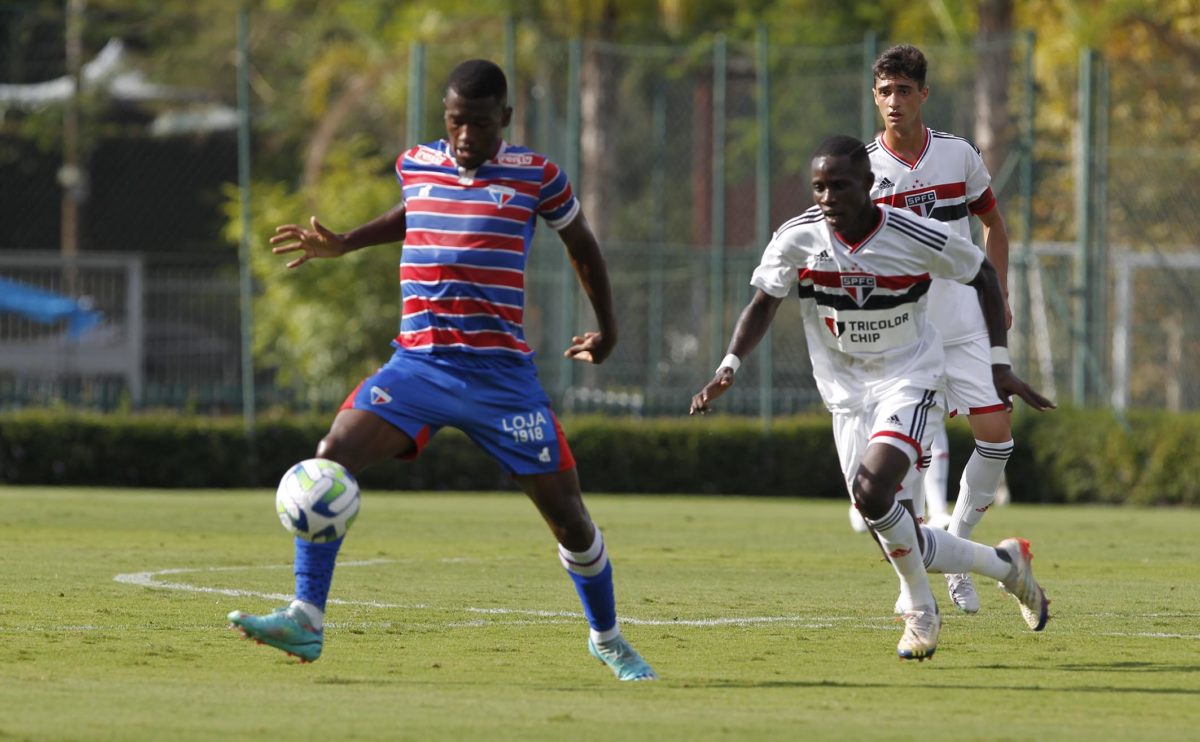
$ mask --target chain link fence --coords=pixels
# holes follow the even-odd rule
[[[403,146],[441,136],[441,90],[449,70],[462,58],[487,55],[509,69],[514,118],[508,137],[546,153],[567,170],[605,249],[622,327],[617,352],[600,368],[561,359],[570,336],[593,323],[559,240],[542,224],[529,258],[526,328],[546,387],[562,410],[683,415],[691,395],[708,379],[750,294],[749,277],[773,228],[809,206],[808,159],[816,143],[834,133],[874,136],[879,118],[870,100],[870,63],[883,45],[869,34],[861,44],[815,48],[717,38],[684,46],[631,45],[550,39],[539,29],[481,20],[455,36],[460,41],[391,49],[378,61],[371,102],[351,128],[379,154],[381,178]],[[96,336],[71,347],[61,327],[0,315],[0,359],[20,356],[31,342],[45,344],[45,364],[0,363],[0,406],[40,405],[57,401],[108,409],[122,406],[235,411],[241,406],[237,249],[225,240],[226,204],[238,170],[231,67],[206,90],[172,88],[137,75],[136,55],[121,52],[126,94],[111,86],[119,73],[95,77],[85,97],[87,197],[80,215],[79,259],[57,262],[62,232],[63,101],[21,102],[68,72],[59,19],[20,17],[9,9],[4,26],[11,42],[0,56],[0,207],[0,275],[87,301],[105,314]],[[923,47],[931,62],[926,123],[975,139],[980,77],[1004,66],[1003,124],[984,148],[1013,241],[1013,343],[1025,376],[1064,399],[1074,387],[1081,354],[1107,405],[1193,410],[1200,401],[1200,379],[1186,360],[1198,340],[1186,317],[1200,296],[1200,274],[1186,256],[1200,242],[1196,211],[1189,207],[1200,169],[1179,100],[1195,100],[1196,73],[1177,63],[1160,66],[1153,136],[1146,135],[1144,68],[1106,72],[1102,95],[1081,96],[1075,117],[1092,105],[1108,128],[1086,136],[1067,122],[1034,119],[1040,96],[1079,90],[1077,69],[1034,84],[1032,36],[1023,34],[981,46]],[[723,409],[743,414],[786,414],[818,405],[797,310],[785,303],[768,341],[749,359]],[[1106,301],[1099,309],[1103,345],[1081,348],[1076,325],[1081,251],[1091,253],[1104,246]],[[1095,156],[1103,209],[1081,216],[1075,188],[1084,146]],[[304,161],[312,142],[288,142],[286,151],[254,149],[254,162]],[[259,405],[290,399],[288,389],[275,389],[271,369],[259,369]],[[91,372],[80,358],[106,353],[124,362]],[[84,67],[119,53],[97,43]],[[1087,251],[1079,247],[1079,223],[1091,218]],[[305,161],[301,179],[321,176]],[[268,127],[274,115],[268,110],[255,120]]]

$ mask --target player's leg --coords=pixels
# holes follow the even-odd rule
[[[403,370],[403,363],[390,363],[365,381],[347,398],[328,431],[317,446],[316,457],[337,461],[354,476],[374,464],[389,458],[415,455],[431,434],[429,426],[407,416],[411,406],[384,390],[405,388],[405,376],[412,377],[414,369]],[[344,539],[323,543],[315,543],[296,537],[294,543],[295,598],[290,604],[270,614],[255,615],[235,610],[228,615],[231,624],[249,638],[283,650],[306,661],[316,660],[322,651],[324,616],[337,556]],[[431,390],[414,388],[409,378],[409,389],[427,401],[434,396]]]
[[[589,651],[612,669],[620,680],[655,680],[655,673],[622,636],[617,620],[612,568],[602,534],[594,524],[584,504],[572,452],[536,376],[532,363],[505,368],[503,375],[482,371],[472,377],[472,403],[462,410],[463,419],[454,423],[511,473],[536,506],[557,541],[559,558],[574,584],[589,625]]]
[[[936,421],[930,420],[930,424],[934,429],[930,448],[926,455],[928,463],[924,469],[921,489],[924,499],[924,522],[943,529],[948,524],[950,517],[947,507],[947,491],[950,454],[944,417]]]
[[[967,414],[975,440],[975,447],[964,469],[954,509],[947,530],[952,534],[969,539],[974,529],[995,499],[1005,466],[1013,447],[1009,414],[1005,404],[996,394],[992,379],[990,353],[986,338],[945,346],[947,395],[952,414]],[[965,572],[953,572],[946,575],[947,588],[953,603],[963,612],[974,613],[980,609],[979,598],[969,574]]]
[[[617,618],[612,567],[602,534],[592,521],[582,500],[576,471],[573,467],[566,471],[515,477],[539,511],[557,540],[559,558],[574,584],[589,625],[589,652],[610,667],[618,679],[634,681],[657,679],[657,675],[622,635]]]
[[[914,479],[912,472],[928,440],[927,423],[929,418],[942,415],[936,394],[933,390],[901,389],[882,401],[871,413],[866,423],[870,429],[868,443],[851,485],[853,497],[897,574],[910,607],[904,614],[906,627],[896,651],[901,658],[922,660],[933,655],[936,648],[941,622],[922,559],[921,538],[911,509],[896,498],[899,490],[906,499],[911,499],[911,493],[905,493],[901,484]]]
[[[1018,600],[1023,618],[1031,630],[1040,631],[1048,619],[1048,601],[1033,575],[1028,540],[1013,538],[1006,539],[995,547],[989,547],[957,536],[941,529],[921,526],[924,548],[924,562],[928,571],[932,573],[956,574],[975,573],[998,580],[1002,588]]]

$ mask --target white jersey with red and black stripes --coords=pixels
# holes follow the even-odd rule
[[[459,352],[496,357],[529,358],[534,354],[524,337],[523,326],[525,272],[528,253],[539,214],[553,229],[563,229],[581,211],[565,174],[546,157],[519,146],[502,143],[496,155],[474,171],[461,173],[446,140],[409,148],[396,162],[396,174],[402,185],[406,216],[406,235],[400,263],[400,278],[403,308],[400,332],[392,344],[416,352]]]
[[[945,224],[881,205],[877,227],[857,244],[848,244],[832,229],[816,206],[782,225],[774,235],[751,279],[751,285],[778,299],[786,296],[794,284],[798,289],[814,377],[825,404],[832,412],[853,414],[870,407],[898,387],[941,388],[944,360],[941,337],[926,318],[926,297],[934,277],[967,283],[977,275],[983,255],[971,242],[953,233]]]
[[[986,213],[996,207],[996,200],[990,188],[990,176],[977,148],[966,139],[927,128],[924,147],[915,160],[910,162],[887,146],[882,133],[866,146],[876,182],[871,194],[874,202],[902,209],[945,223],[959,235],[971,241],[970,216]],[[930,304],[937,309],[931,317],[948,345],[988,336],[975,291],[954,282],[935,280],[930,292]]]

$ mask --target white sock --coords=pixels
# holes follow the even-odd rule
[[[913,609],[935,610],[936,603],[930,588],[917,536],[916,525],[907,510],[899,502],[895,502],[890,510],[878,520],[866,519],[868,523],[878,536],[901,582],[901,599],[907,598],[905,605]]]
[[[290,607],[301,611],[308,619],[314,629],[320,632],[323,628],[324,611],[315,605],[299,600],[292,600]]]
[[[594,629],[589,629],[591,639],[594,643],[599,644],[606,643],[621,635],[621,631],[619,625],[615,625],[607,631],[598,631]]]
[[[976,446],[964,470],[960,484],[960,490],[948,531],[963,538],[970,538],[972,532],[994,500],[1006,464],[1013,450],[1013,440],[1002,443],[991,443],[975,440]]]
[[[923,490],[925,501],[924,515],[926,522],[934,522],[944,517],[947,511],[947,493],[949,466],[949,452],[948,441],[944,425],[940,425],[935,432],[932,444],[929,450],[930,459],[924,475]]]
[[[921,526],[925,544],[924,563],[929,573],[953,574],[971,572],[999,580],[1005,580],[1011,572],[1012,564],[1001,557],[996,549],[954,535],[941,529]]]

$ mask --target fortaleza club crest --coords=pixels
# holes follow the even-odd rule
[[[842,288],[855,302],[860,308],[876,287],[876,276],[869,274],[842,273],[841,278]]]
[[[503,208],[516,194],[516,190],[508,186],[490,185],[486,189],[496,204],[498,208]]]

